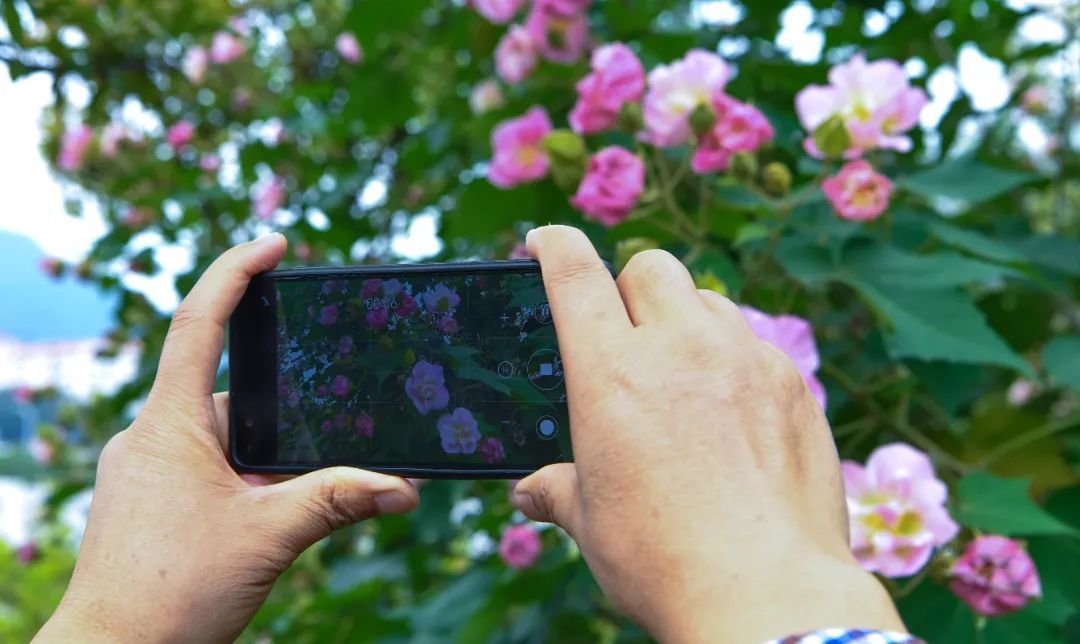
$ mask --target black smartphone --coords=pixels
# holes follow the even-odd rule
[[[526,475],[545,465],[572,460],[563,366],[538,263],[511,261],[278,270],[254,277],[229,324],[230,454],[235,467],[244,472],[297,473],[332,465],[347,465],[414,477],[511,478]]]

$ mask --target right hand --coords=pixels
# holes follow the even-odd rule
[[[876,579],[859,568],[849,549],[845,500],[838,458],[825,417],[791,361],[777,349],[757,339],[732,301],[710,291],[698,291],[685,267],[665,251],[647,251],[634,256],[614,281],[585,235],[576,229],[553,226],[531,231],[526,246],[540,262],[565,368],[575,463],[548,466],[517,485],[514,504],[531,519],[557,523],[575,539],[601,587],[618,607],[662,641],[754,642],[833,626],[904,630],[889,597]]]

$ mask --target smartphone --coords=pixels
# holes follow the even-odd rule
[[[572,460],[565,386],[557,339],[537,262],[513,261],[294,269],[268,272],[253,278],[229,324],[230,458],[240,472],[298,473],[333,465],[345,465],[408,476],[431,478],[512,478],[526,475],[545,465]]]

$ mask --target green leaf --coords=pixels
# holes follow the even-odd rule
[[[971,157],[959,157],[945,162],[935,167],[908,176],[899,180],[898,185],[907,190],[928,198],[943,197],[956,199],[971,203],[981,202],[1005,194],[1022,185],[1038,179],[1038,175],[1031,173],[1000,169],[980,162]]]
[[[487,596],[495,582],[495,572],[489,569],[473,568],[452,583],[438,591],[426,601],[411,610],[410,624],[415,631],[428,634],[439,633],[454,629],[462,624],[488,600]]]
[[[1080,243],[1074,240],[1060,237],[1037,235],[1025,239],[1013,241],[1010,244],[1026,255],[1033,264],[1074,276],[1080,276]]]
[[[886,336],[886,345],[893,358],[913,358],[930,361],[935,360],[961,363],[994,364],[1011,368],[1029,376],[1034,375],[1031,366],[1020,357],[988,326],[982,314],[974,304],[970,295],[959,289],[928,291],[919,291],[891,288],[887,293],[867,282],[856,281],[852,284],[868,302],[891,323],[891,330]]]
[[[966,644],[974,641],[975,619],[974,613],[944,586],[924,580],[911,594],[897,601],[897,607],[905,624],[911,632],[930,644]]]
[[[1009,263],[1023,262],[1027,259],[1026,255],[1005,244],[976,231],[938,221],[930,224],[930,229],[933,235],[943,242],[957,248],[993,261]]]
[[[690,271],[696,274],[702,274],[711,273],[724,282],[727,287],[729,293],[737,293],[742,287],[744,280],[734,263],[724,254],[720,252],[708,251],[701,254],[686,266]]]
[[[965,525],[987,531],[1008,536],[1043,535],[1078,535],[1077,531],[1047,512],[1032,501],[1027,492],[1028,484],[1026,480],[1001,478],[985,472],[974,472],[961,479],[956,488],[955,517]]]
[[[892,247],[866,241],[859,240],[850,244],[843,254],[843,266],[851,274],[885,287],[895,286],[913,290],[941,289],[968,284],[991,282],[1017,273],[1012,269],[970,258],[951,252],[941,252],[924,255],[914,255]]]
[[[335,594],[345,593],[362,584],[376,580],[387,582],[403,579],[407,574],[403,555],[398,554],[359,559],[341,559],[336,561],[331,566],[326,582],[326,587],[330,593]]]
[[[829,281],[843,282],[854,288],[885,321],[886,344],[891,357],[973,364],[995,364],[1013,368],[1027,375],[1034,375],[1030,365],[1018,356],[990,327],[969,293],[958,287],[971,283],[992,281],[1015,273],[1012,269],[961,256],[952,252],[916,255],[866,239],[852,240],[846,245],[838,261],[833,261],[830,252],[823,247],[796,238],[780,243],[776,258],[794,277],[812,286]]]
[[[1080,390],[1080,336],[1075,335],[1057,336],[1045,345],[1042,354],[1043,365],[1055,383]]]

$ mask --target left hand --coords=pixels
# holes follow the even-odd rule
[[[337,466],[279,482],[257,475],[239,475],[231,469],[224,452],[228,434],[227,394],[211,394],[224,342],[225,324],[254,274],[273,268],[285,254],[285,238],[276,233],[227,251],[211,265],[174,314],[154,385],[144,407],[132,425],[112,438],[101,453],[91,511],[74,574],[60,606],[34,641],[182,641],[203,642],[232,640],[242,631],[268,594],[275,580],[305,549],[337,529],[377,515],[410,511],[419,502],[415,488],[402,478]]]

